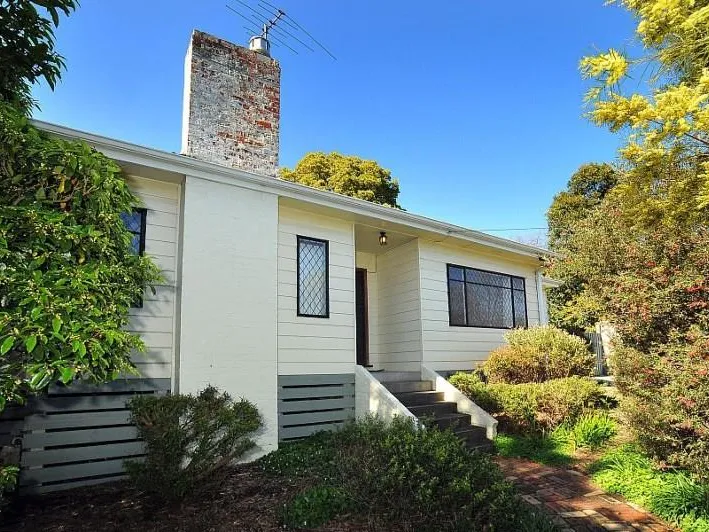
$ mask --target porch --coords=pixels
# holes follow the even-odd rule
[[[420,272],[418,238],[386,227],[376,227],[364,225],[355,225],[355,293],[356,363],[373,371],[385,370],[392,371],[419,371],[422,359]]]

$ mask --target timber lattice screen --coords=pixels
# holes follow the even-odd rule
[[[143,444],[138,438],[135,426],[131,424],[127,402],[137,394],[169,393],[171,379],[124,379],[100,386],[81,384],[51,387],[47,395],[30,400],[26,406],[9,408],[0,419],[0,446],[21,442],[19,493],[39,493],[107,482],[125,477],[123,464],[126,459],[139,459],[144,455]]]
[[[305,437],[320,431],[338,429],[355,416],[355,381],[354,374],[316,374],[312,375],[279,375],[278,380],[278,411],[279,441],[293,440]]]

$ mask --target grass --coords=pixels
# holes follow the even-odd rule
[[[496,438],[495,443],[498,452],[501,456],[526,458],[542,464],[564,466],[572,463],[577,449],[586,449],[597,450],[607,443],[616,433],[616,423],[604,412],[594,412],[583,415],[573,426],[562,425],[549,434],[539,435],[519,435],[501,434]]]
[[[619,494],[631,501],[644,507],[653,513],[677,525],[685,532],[709,532],[709,485],[699,484],[683,471],[664,472],[657,469],[651,461],[632,445],[626,445],[619,448],[611,449],[589,467],[593,480],[606,491]]]
[[[661,471],[635,446],[628,444],[609,448],[595,461],[587,467],[595,483],[608,492],[622,495],[627,499],[645,508],[654,514],[676,525],[685,532],[709,532],[709,486],[698,483],[685,472],[677,471]],[[562,426],[545,436],[514,435],[502,434],[494,441],[501,456],[526,458],[539,463],[556,466],[567,466],[573,463],[578,449],[598,450],[607,444],[616,431],[616,423],[603,412],[582,417],[574,426]]]
[[[495,440],[495,445],[498,452],[501,456],[526,458],[542,464],[562,466],[569,465],[573,460],[572,451],[568,444],[557,439],[552,436],[526,436],[503,434],[499,434]]]

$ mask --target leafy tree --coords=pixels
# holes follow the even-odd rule
[[[31,85],[43,79],[53,89],[58,81],[64,65],[63,58],[53,50],[54,44],[53,28],[58,26],[60,13],[68,15],[76,8],[77,2],[73,0],[5,0],[0,3],[0,101],[10,102],[28,112],[33,103],[30,92]]]
[[[63,62],[53,49],[53,29],[58,23],[58,12],[69,13],[76,5],[71,0],[13,1],[0,2],[0,186],[0,411],[9,400],[21,401],[30,393],[40,392],[56,380],[68,383],[77,378],[98,382],[114,379],[122,372],[135,371],[130,359],[131,353],[144,347],[139,337],[126,331],[129,307],[141,296],[144,287],[161,279],[156,266],[147,258],[133,254],[130,234],[124,225],[120,214],[131,211],[139,201],[129,190],[118,165],[83,142],[70,142],[49,136],[29,124],[30,85],[43,78],[52,87],[59,78]]]
[[[327,154],[320,152],[312,152],[304,156],[296,165],[294,169],[282,168],[279,176],[285,180],[299,183],[316,188],[327,190],[392,207],[400,208],[397,202],[399,191],[399,184],[397,180],[392,178],[390,171],[382,168],[378,163],[353,156],[345,156],[334,152]]]
[[[625,130],[628,140],[620,153],[628,164],[628,173],[615,191],[615,200],[622,204],[625,215],[636,224],[653,227],[659,224],[684,227],[705,225],[709,219],[709,41],[705,37],[709,23],[709,9],[706,1],[623,0],[622,4],[638,18],[637,32],[645,53],[633,59],[615,50],[582,59],[581,68],[583,75],[596,80],[596,85],[589,91],[588,98],[592,105],[590,116],[594,122],[616,131]],[[642,92],[626,93],[622,82],[632,74],[640,73],[648,67],[655,70]],[[638,85],[635,78],[630,85],[634,90]]]
[[[561,276],[582,279],[585,287],[578,299],[577,309],[583,305],[610,320],[618,331],[618,343],[611,361],[623,399],[621,408],[644,448],[669,464],[684,467],[707,480],[709,456],[709,312],[709,88],[709,4],[705,1],[622,0],[622,4],[638,19],[637,34],[642,52],[634,58],[613,50],[581,60],[582,74],[597,81],[588,94],[591,121],[623,133],[627,143],[620,150],[624,169],[616,184],[590,213],[576,224],[563,247],[571,252],[553,266]],[[626,91],[624,81],[632,76],[631,91]],[[648,67],[653,75],[641,76]]]
[[[133,209],[139,202],[129,190],[118,165],[84,143],[66,141],[51,137],[33,127],[24,115],[7,104],[0,105],[0,277],[0,408],[8,400],[21,400],[27,393],[40,391],[57,380],[67,383],[79,378],[100,382],[115,379],[120,372],[131,371],[130,352],[143,346],[139,337],[125,330],[130,306],[141,297],[145,285],[159,280],[157,269],[148,258],[135,255],[131,247],[132,234],[126,230],[120,215]]]
[[[570,244],[571,237],[581,222],[587,218],[617,183],[619,174],[617,169],[606,163],[591,163],[583,165],[571,176],[566,189],[555,196],[547,213],[550,248],[565,255],[572,255],[576,252]],[[558,261],[551,260],[548,274],[552,277],[562,281],[564,285],[548,290],[549,313],[551,322],[572,332],[579,333],[592,326],[598,321],[600,309],[589,300],[585,293],[586,287],[585,279],[567,268],[557,268]]]
[[[549,229],[549,243],[552,249],[559,250],[563,249],[566,239],[573,231],[575,226],[588,215],[590,210],[598,206],[609,191],[618,183],[618,172],[614,167],[606,163],[589,163],[581,166],[570,178],[567,185],[567,189],[555,195],[547,214]]]

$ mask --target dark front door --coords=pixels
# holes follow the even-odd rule
[[[368,299],[367,290],[367,269],[357,268],[355,274],[355,294],[356,316],[356,361],[358,365],[369,366],[368,306],[367,303]]]

